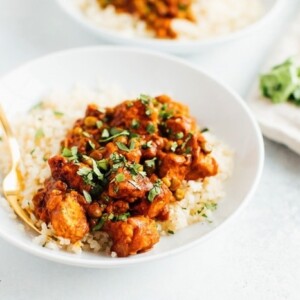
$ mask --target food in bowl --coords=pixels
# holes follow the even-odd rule
[[[161,0],[157,1],[147,0],[138,1],[116,0],[107,1],[103,0],[77,0],[76,3],[82,12],[91,22],[100,27],[114,30],[128,36],[132,36],[165,39],[174,39],[197,40],[223,35],[243,28],[256,21],[262,14],[264,9],[261,0],[253,0],[251,1],[243,0]]]
[[[196,222],[212,222],[211,214],[217,207],[218,201],[224,196],[223,183],[230,176],[233,158],[232,152],[228,147],[211,136],[205,129],[200,130],[186,106],[164,95],[156,97],[141,95],[136,99],[123,101],[115,106],[104,109],[103,107],[113,103],[112,93],[109,91],[103,95],[107,101],[99,101],[99,97],[78,97],[78,93],[73,93],[65,98],[55,95],[39,103],[20,121],[17,133],[23,156],[24,164],[22,170],[25,180],[22,206],[30,213],[33,220],[42,230],[42,235],[35,238],[35,242],[52,249],[65,249],[70,251],[79,252],[83,249],[109,253],[113,256],[123,257],[147,251],[159,241],[161,235],[169,235],[184,227]],[[54,236],[57,241],[47,239]],[[82,110],[87,106],[85,116]],[[88,104],[90,99],[94,104]]]

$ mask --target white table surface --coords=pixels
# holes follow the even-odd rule
[[[23,252],[0,239],[0,300],[39,299],[183,299],[300,299],[300,157],[281,145],[265,140],[266,152],[266,161],[262,179],[257,192],[250,203],[243,212],[224,228],[220,233],[204,243],[184,253],[162,260],[122,269],[104,270],[84,269],[61,265],[40,259]],[[53,0],[0,0],[0,76],[22,63],[36,57],[58,50],[74,47],[101,44],[97,38],[80,27],[62,13]],[[210,52],[187,58],[196,64],[205,68],[237,90],[244,97],[276,38],[284,29],[291,17],[300,7],[300,0],[285,0],[286,6],[270,24],[255,34]]]

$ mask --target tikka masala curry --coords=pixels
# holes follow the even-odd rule
[[[51,224],[57,236],[68,238],[73,244],[81,240],[88,232],[103,231],[109,234],[112,241],[112,249],[120,258],[146,251],[160,240],[155,220],[163,221],[168,219],[168,204],[182,200],[185,195],[181,185],[184,180],[200,180],[208,176],[214,176],[218,171],[218,164],[211,155],[211,149],[185,105],[179,103],[164,95],[153,98],[142,94],[138,99],[125,101],[113,108],[101,109],[93,104],[88,106],[84,117],[77,120],[61,144],[61,153],[48,160],[52,175],[45,182],[43,187],[34,195],[35,215],[41,220]]]

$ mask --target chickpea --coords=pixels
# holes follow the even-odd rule
[[[173,143],[172,141],[168,141],[166,145],[165,146],[165,150],[170,151],[171,147],[172,147]]]
[[[167,177],[163,177],[162,180],[165,185],[169,188],[171,186],[171,182],[169,178]]]
[[[84,130],[80,127],[75,127],[73,130],[73,134],[76,135],[81,135],[83,131]]]
[[[94,150],[94,151],[90,153],[90,157],[96,160],[101,160],[103,157],[103,153],[102,155],[101,151],[97,150]]]
[[[90,166],[91,168],[93,165],[93,160],[90,158],[86,158],[85,160],[84,158],[84,163]]]
[[[181,183],[181,181],[177,178],[172,178],[171,180],[171,184],[170,189],[171,191],[175,191],[180,187]]]
[[[92,116],[89,116],[85,118],[84,121],[85,126],[90,127],[94,127],[96,124],[98,120],[96,117]]]
[[[175,198],[179,201],[183,199],[185,195],[185,191],[182,189],[180,188],[176,190],[175,194]]]
[[[101,217],[102,213],[102,211],[98,203],[95,202],[91,204],[88,207],[87,212],[89,216],[93,218],[97,218]]]

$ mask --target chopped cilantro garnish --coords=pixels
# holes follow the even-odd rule
[[[74,145],[71,149],[65,148],[62,150],[62,156],[66,157],[69,161],[73,161],[77,162],[78,160],[78,148],[75,146]]]
[[[86,184],[92,185],[93,186],[95,185],[93,181],[93,170],[87,167],[83,167],[78,169],[77,174],[81,176]]]
[[[127,164],[127,167],[131,174],[131,175],[136,176],[138,175],[141,170],[142,172],[142,167],[143,169],[142,165],[141,165],[137,163],[132,163],[134,164]]]
[[[92,169],[87,167],[81,167],[83,168],[79,168],[77,172],[78,175],[82,176],[86,176],[92,173]]]
[[[165,102],[161,107],[159,114],[159,117],[163,119],[165,121],[172,117],[174,114],[173,110],[168,110],[168,106]]]
[[[122,133],[122,129],[114,127],[111,127],[109,131],[111,136],[113,136],[120,133],[121,131]]]
[[[98,167],[103,170],[106,171],[107,171],[108,167],[108,163],[107,159],[104,159],[100,160],[96,162]]]
[[[140,135],[136,133],[130,133],[130,138],[140,138]]]
[[[99,180],[103,180],[103,176],[104,177],[100,170],[99,169],[97,164],[95,160],[93,160],[93,171],[95,175],[96,175]]]
[[[144,177],[148,174],[144,171],[139,171],[139,174]]]
[[[105,113],[106,111],[106,109],[104,108],[98,108],[97,110],[101,113]]]
[[[91,136],[88,132],[85,131],[81,134],[84,136],[88,138],[92,137]]]
[[[93,232],[101,230],[103,226],[107,220],[111,220],[115,217],[114,216],[111,212],[111,214],[103,214],[98,223],[94,226],[92,230]]]
[[[184,133],[182,132],[180,132],[176,134],[176,138],[178,139],[182,139],[184,137]]]
[[[150,202],[154,202],[153,201],[157,195],[158,197],[159,193],[160,195],[162,182],[159,178],[153,185],[152,189],[149,191],[148,195],[148,199]]]
[[[64,148],[62,152],[62,155],[65,157],[71,157],[72,155],[72,153],[70,149],[66,148]]]
[[[127,152],[131,151],[130,150],[125,144],[120,142],[116,142],[117,147],[121,150]]]
[[[92,149],[95,149],[95,144],[90,140],[89,139],[88,143]]]
[[[184,153],[187,154],[191,154],[192,150],[191,147],[187,147]]]
[[[155,133],[156,129],[155,131],[155,126],[151,123],[148,124],[146,129],[149,134],[151,134]]]
[[[102,132],[101,137],[104,138],[108,138],[110,134],[109,135],[109,131],[105,128]]]
[[[173,115],[173,111],[160,111],[159,116],[165,121],[172,117]]]
[[[134,129],[138,129],[140,125],[139,121],[135,119],[133,119],[131,123],[131,127]]]
[[[173,142],[170,149],[172,152],[175,152],[178,146],[177,142]]]
[[[93,202],[92,201],[92,197],[91,196],[87,191],[83,190],[83,193],[85,200],[89,203]]]
[[[102,127],[103,126],[103,122],[100,120],[99,119],[96,123],[96,125],[98,129]]]
[[[115,180],[119,183],[124,181],[125,179],[125,175],[123,173],[119,173],[115,176]]]
[[[204,133],[209,131],[209,129],[207,128],[203,128],[201,131],[201,133]]]
[[[181,149],[184,149],[186,146],[189,140],[192,138],[193,134],[191,133],[190,132],[182,145],[181,144]]]
[[[98,231],[101,229],[106,221],[107,220],[103,217],[101,218],[100,218],[99,222],[94,226],[92,230],[93,232]]]
[[[148,108],[148,109],[145,110],[145,114],[148,116],[150,116],[152,114],[152,110]]]
[[[129,218],[127,217],[130,217],[130,213],[128,212],[121,214],[114,217],[114,220],[119,221],[125,221]]]
[[[145,162],[144,162],[146,167],[151,168],[155,168],[155,162],[157,158],[155,156],[153,159],[149,160],[145,160]]]
[[[135,141],[133,140],[130,141],[129,150],[133,150],[135,147]]]
[[[151,148],[152,144],[152,141],[151,140],[142,145],[143,150],[144,149]]]
[[[151,99],[151,97],[147,95],[143,94],[142,93],[139,97],[139,101],[140,99],[141,101],[144,105],[148,105]]]
[[[175,232],[171,230],[166,231],[170,234],[175,234]]]
[[[206,202],[205,206],[208,210],[213,211],[217,209],[217,203],[211,202],[207,203]]]
[[[118,153],[113,153],[110,155],[110,159],[111,159],[113,164],[112,167],[112,171],[117,170],[119,168],[124,167],[124,166],[126,162],[126,158],[122,155]]]
[[[111,140],[115,138],[123,135],[127,136],[130,135],[129,131],[125,130],[124,130],[120,132],[105,139],[100,140],[100,142],[106,142]]]

